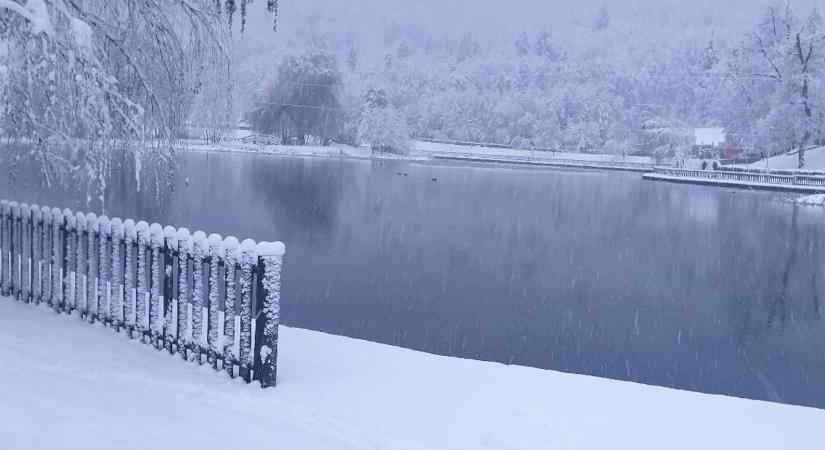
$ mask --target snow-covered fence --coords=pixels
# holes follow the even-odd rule
[[[808,186],[813,187],[825,187],[825,176],[801,174],[792,175],[764,172],[720,171],[682,169],[663,167],[655,167],[654,174],[674,177],[715,180],[724,181],[734,181],[772,185]]]
[[[80,213],[1,200],[0,205],[0,295],[26,303],[45,304],[58,311],[77,316],[91,323],[96,322],[190,361],[205,363],[234,377],[239,376],[247,382],[258,380],[263,388],[276,384],[278,332],[280,313],[280,277],[284,248],[283,243],[261,243],[199,232],[190,234],[189,230]]]

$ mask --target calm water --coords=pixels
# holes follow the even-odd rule
[[[106,213],[262,240],[284,240],[288,250],[284,271],[282,315],[286,324],[447,355],[511,363],[693,390],[825,408],[825,325],[821,320],[823,221],[825,209],[797,208],[774,195],[646,182],[638,174],[258,156],[218,154],[184,155],[174,191],[161,202],[152,194],[115,202],[116,188],[108,196]],[[29,188],[13,194],[3,185],[4,195],[24,201],[88,207],[69,198],[86,198],[85,194]]]

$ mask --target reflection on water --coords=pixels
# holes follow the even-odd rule
[[[796,207],[767,194],[645,182],[636,174],[544,170],[216,154],[185,154],[173,189],[162,189],[166,201],[158,203],[154,194],[122,196],[114,185],[107,197],[107,213],[258,239],[283,239],[287,244],[282,311],[285,324],[372,340],[441,354],[519,364],[714,393],[825,407],[825,329],[820,318],[822,209]],[[17,199],[76,206],[77,193],[55,191],[17,193]]]

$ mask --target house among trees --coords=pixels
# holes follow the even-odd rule
[[[709,159],[720,158],[722,151],[722,146],[727,138],[723,128],[697,128],[694,130],[695,142],[692,153],[694,157],[705,159]]]

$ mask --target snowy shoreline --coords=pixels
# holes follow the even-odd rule
[[[112,334],[109,330],[76,322],[75,318],[54,314],[48,309],[0,298],[0,359],[11,362],[0,369],[0,418],[0,441],[14,449],[61,448],[177,448],[183,443],[193,448],[217,448],[245,443],[251,448],[389,449],[542,448],[727,449],[819,448],[825,411],[821,410],[682,391],[516,366],[444,357],[312,331],[281,327],[278,387],[267,391],[182,362],[177,358]],[[47,433],[31,433],[48,423]]]
[[[429,161],[456,161],[472,163],[508,164],[537,167],[567,168],[624,171],[644,173],[653,169],[652,161],[646,157],[626,157],[610,155],[594,154],[536,152],[528,150],[462,146],[447,144],[436,144],[416,141],[414,150],[405,156],[390,153],[374,154],[367,148],[342,145],[334,145],[326,147],[307,146],[256,145],[239,142],[231,142],[220,144],[206,144],[189,142],[186,147],[186,151],[226,153],[238,153],[260,155],[341,158],[364,160],[384,160],[422,162]]]

